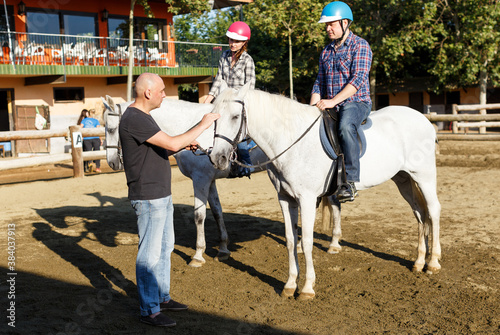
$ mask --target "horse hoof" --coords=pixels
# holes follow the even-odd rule
[[[315,297],[315,293],[300,293],[297,299],[297,300],[302,301],[311,300]]]
[[[229,253],[220,253],[216,256],[216,260],[220,262],[225,261],[227,261],[229,259],[230,255]]]
[[[412,273],[413,272],[417,273],[422,272],[423,268],[423,265],[413,265],[412,269]]]
[[[192,259],[190,263],[188,265],[191,267],[199,268],[200,267],[203,265],[204,265],[205,261],[203,259],[203,261],[196,259]]]
[[[440,272],[440,268],[437,267],[433,267],[429,266],[428,268],[427,266],[426,273],[430,275],[434,274],[438,274]]]
[[[341,250],[342,248],[340,247],[330,246],[327,252],[330,254],[338,254]]]
[[[281,297],[287,298],[292,297],[294,296],[295,290],[295,289],[288,288],[284,288],[281,294]]]

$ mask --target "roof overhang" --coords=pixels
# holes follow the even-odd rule
[[[219,9],[229,7],[233,7],[242,4],[248,4],[253,2],[253,0],[243,0],[239,1],[225,0],[214,0],[213,9]]]

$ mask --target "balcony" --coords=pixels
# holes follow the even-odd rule
[[[214,75],[218,65],[218,61],[226,45],[219,44],[142,40],[133,39],[133,49],[129,50],[129,39],[64,35],[6,32],[0,32],[0,75],[103,75],[107,76],[124,75],[128,74],[129,53],[133,52],[134,74],[150,72],[165,76],[207,76]]]

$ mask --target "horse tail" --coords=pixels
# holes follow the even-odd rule
[[[321,202],[321,210],[322,216],[321,214],[322,222],[322,229],[325,231],[331,231],[333,228],[332,216],[331,209],[329,201],[327,197],[322,197]]]

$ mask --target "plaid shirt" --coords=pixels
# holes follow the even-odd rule
[[[232,54],[230,50],[226,50],[222,55],[219,61],[218,71],[209,94],[215,97],[219,94],[220,87],[223,79],[226,82],[229,88],[239,88],[243,86],[248,82],[251,82],[250,86],[251,90],[255,88],[255,83],[256,79],[254,62],[252,58],[247,52],[243,52],[233,68],[231,68],[231,64]]]
[[[320,94],[322,99],[331,99],[336,95],[348,84],[352,85],[358,90],[355,94],[342,102],[336,106],[341,106],[350,102],[366,102],[371,103],[370,94],[369,75],[372,59],[372,51],[367,41],[349,32],[348,37],[338,50],[335,50],[335,43],[333,42],[325,47],[321,54],[319,62],[319,70],[318,75],[313,87],[312,93]]]

